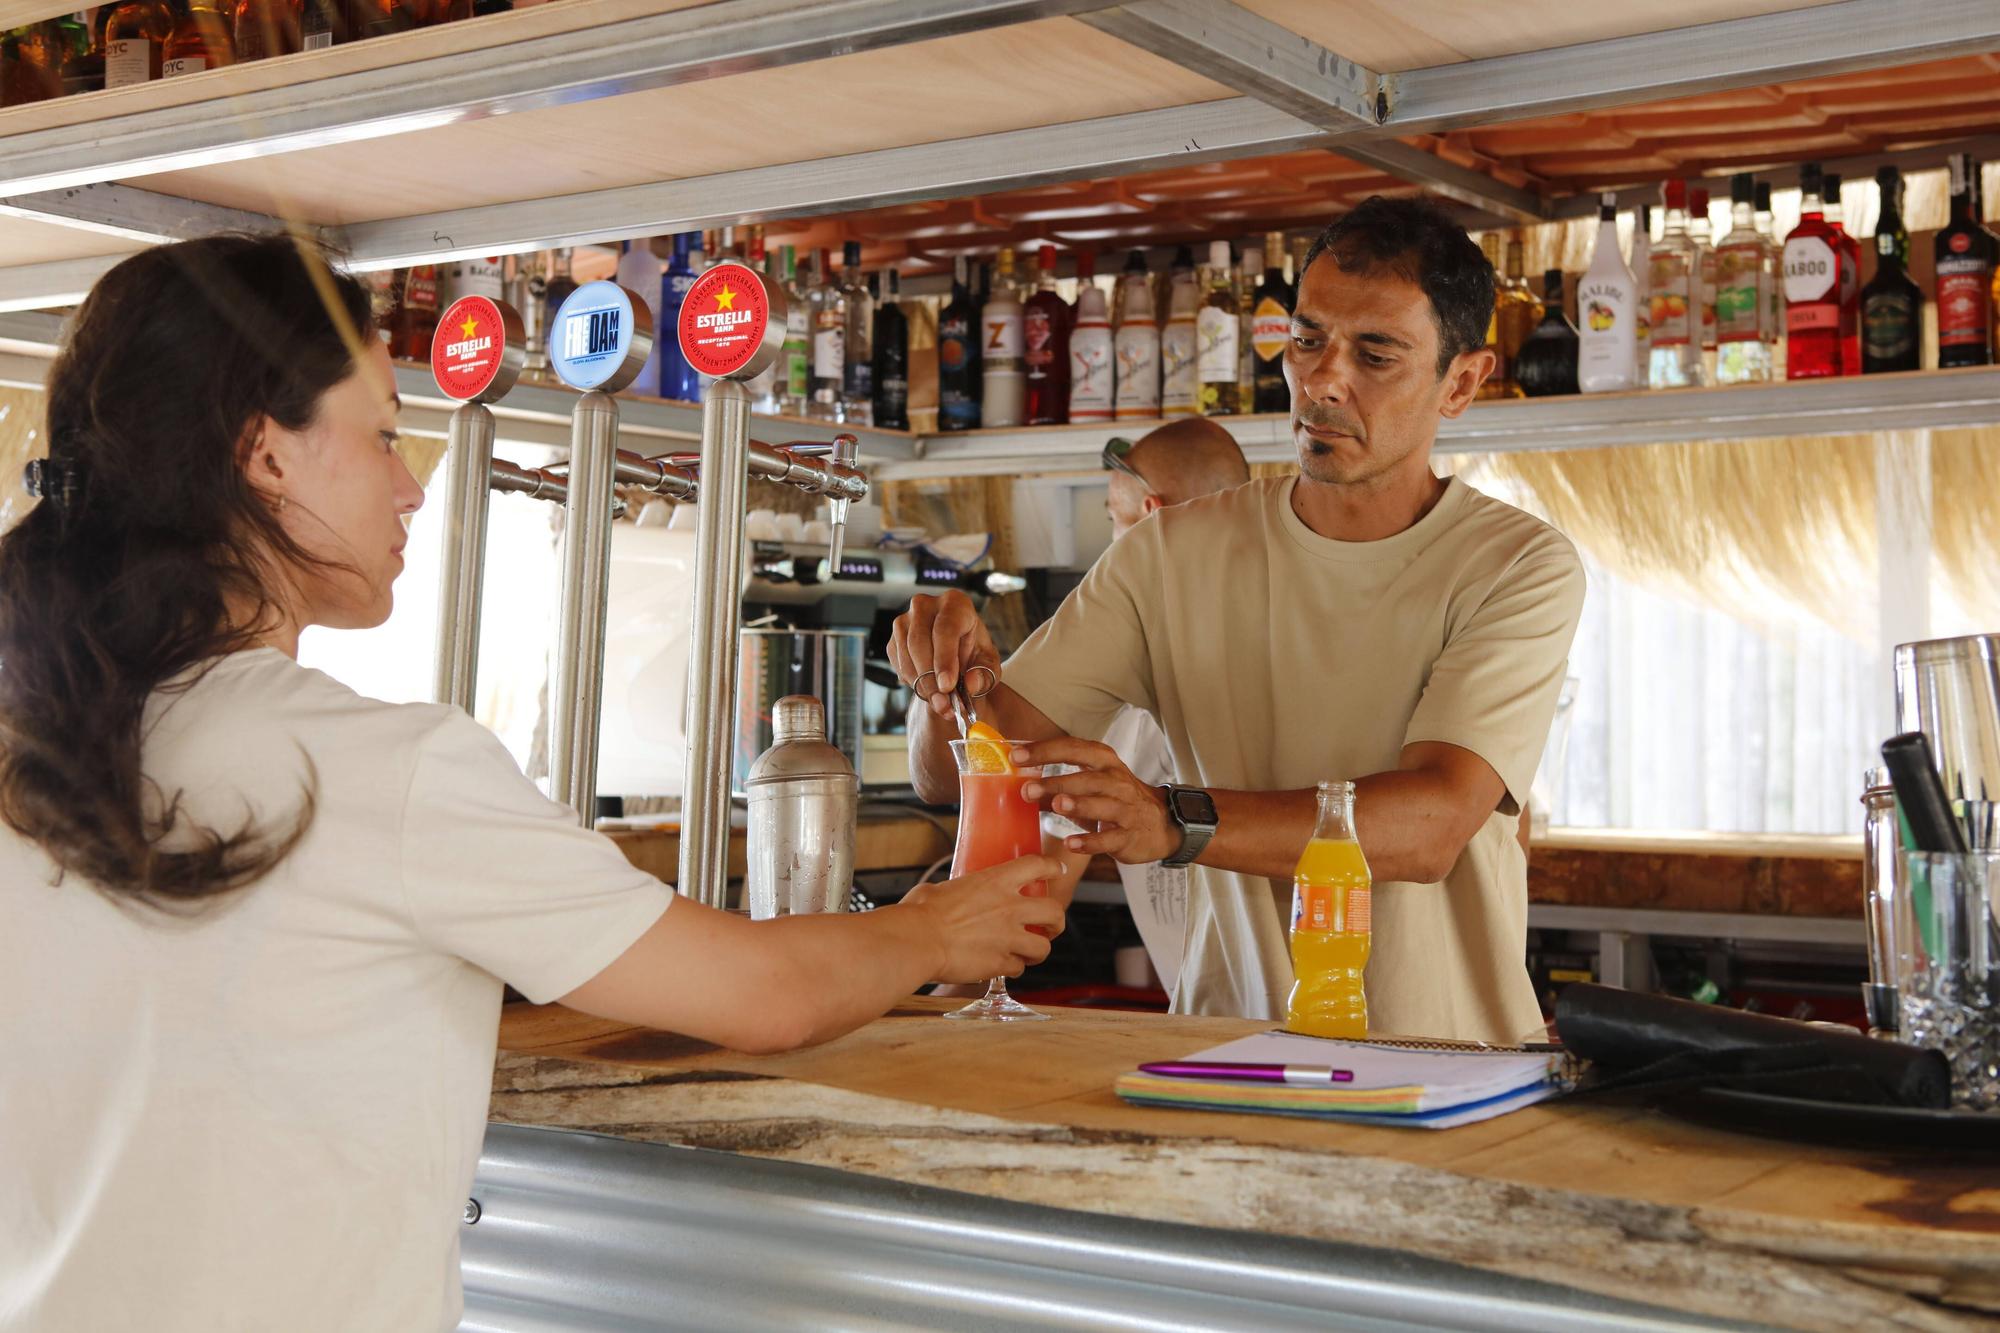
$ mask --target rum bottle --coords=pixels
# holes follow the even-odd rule
[[[1056,250],[1052,244],[1043,244],[1037,262],[1039,278],[1036,291],[1024,302],[1022,321],[1025,371],[1025,418],[1028,425],[1064,424],[1067,420],[1070,385],[1070,307],[1057,291]]]
[[[1600,195],[1599,229],[1592,261],[1579,283],[1577,296],[1580,319],[1578,385],[1582,392],[1615,392],[1637,388],[1636,325],[1636,283],[1621,251],[1617,229],[1615,193]]]
[[[1238,390],[1240,318],[1232,289],[1230,247],[1226,239],[1210,242],[1208,292],[1196,320],[1199,409],[1202,416],[1238,415],[1239,399]]]
[[[1285,254],[1283,234],[1274,232],[1265,237],[1263,280],[1254,294],[1250,340],[1253,359],[1253,410],[1258,413],[1281,413],[1290,411],[1290,393],[1284,370],[1284,355],[1291,342],[1290,317],[1295,297],[1284,275]]]
[[[946,431],[977,429],[980,425],[979,378],[979,328],[969,287],[969,261],[962,255],[954,260],[950,299],[939,316],[938,333],[939,387],[939,429]]]
[[[1770,379],[1769,345],[1765,340],[1765,248],[1754,224],[1755,185],[1748,173],[1737,173],[1731,181],[1732,228],[1716,250],[1716,304],[1719,384],[1762,383]]]
[[[1823,180],[1820,165],[1808,162],[1801,170],[1801,222],[1785,239],[1783,284],[1787,341],[1786,376],[1788,380],[1839,376],[1841,367],[1840,268],[1839,237],[1825,220],[1822,196]]]
[[[1150,277],[1143,252],[1135,247],[1128,256],[1119,308],[1120,320],[1114,338],[1116,369],[1114,392],[1114,418],[1118,420],[1144,420],[1161,416],[1161,334],[1157,321]]]
[[[1950,154],[1951,211],[1949,224],[1935,236],[1939,356],[1940,368],[1987,365],[1993,362],[1992,289],[1998,241],[1980,222],[1974,205],[1978,166],[1969,153]]]
[[[1858,241],[1844,228],[1841,192],[1842,179],[1838,174],[1828,173],[1823,176],[1825,219],[1839,239],[1838,253],[1841,263],[1840,286],[1841,373],[1845,376],[1862,374],[1862,354],[1860,324],[1860,247]]]
[[[1026,388],[1024,354],[1024,314],[1013,277],[1014,251],[1004,246],[998,256],[999,271],[994,286],[980,313],[982,373],[981,419],[985,427],[1016,427],[1024,424]]]
[[[1900,213],[1902,190],[1900,173],[1895,166],[1883,166],[1876,171],[1881,203],[1873,244],[1876,256],[1876,272],[1860,294],[1862,337],[1861,366],[1863,373],[1880,373],[1921,369],[1922,292],[1907,272],[1909,238]]]
[[[1686,183],[1676,178],[1665,185],[1666,209],[1663,237],[1649,253],[1650,340],[1649,384],[1657,389],[1701,384],[1699,259],[1687,230]]]
[[[164,49],[173,29],[173,14],[163,0],[125,0],[111,9],[104,23],[105,87],[110,88],[132,86],[160,78]],[[428,346],[422,356],[428,357]]]
[[[1114,405],[1114,341],[1105,294],[1095,281],[1095,253],[1086,251],[1078,254],[1079,291],[1069,343],[1069,422],[1100,422],[1112,420]]]

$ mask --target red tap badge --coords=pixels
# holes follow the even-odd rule
[[[460,402],[493,402],[506,393],[519,375],[523,337],[519,320],[510,309],[485,297],[469,296],[454,302],[439,318],[431,349],[431,365],[435,382],[447,397]]]
[[[773,362],[784,343],[785,317],[782,294],[770,292],[754,270],[728,261],[705,271],[687,292],[679,315],[678,336],[682,351],[692,369],[712,378],[749,379]]]

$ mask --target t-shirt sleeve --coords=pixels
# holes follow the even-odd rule
[[[1004,664],[1004,681],[1072,737],[1101,739],[1114,717],[1127,705],[1153,710],[1153,681],[1144,626],[1143,590],[1156,585],[1156,575],[1149,573],[1159,534],[1142,528],[1112,545],[1057,610]]]
[[[1506,786],[1500,812],[1516,815],[1526,799],[1549,733],[1583,603],[1585,580],[1581,562],[1566,539],[1552,533],[1502,577],[1436,659],[1405,736],[1405,744],[1442,741],[1474,752],[1494,768]]]
[[[459,956],[500,978],[537,1003],[553,1001],[597,975],[654,923],[674,899],[672,889],[630,863],[610,839],[578,825],[570,809],[544,797],[521,773],[499,739],[462,712],[456,711],[426,736],[418,751],[403,817],[402,864],[406,893],[420,938],[436,949]]]

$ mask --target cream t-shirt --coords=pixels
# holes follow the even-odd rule
[[[1122,706],[1153,712],[1167,733],[1181,782],[1225,789],[1284,790],[1393,770],[1405,745],[1445,741],[1481,755],[1506,783],[1506,795],[1441,884],[1376,883],[1366,987],[1375,1031],[1511,1042],[1542,1021],[1526,967],[1526,881],[1516,822],[1545,742],[1585,593],[1582,567],[1569,541],[1544,523],[1453,478],[1432,510],[1408,530],[1379,542],[1345,543],[1315,535],[1291,509],[1292,476],[1265,480],[1160,511],[1112,546],[1053,617],[1005,665],[1006,681],[1071,735],[1099,737]],[[1291,981],[1288,948],[1290,883],[1194,867],[1184,965],[1174,996],[1175,1011],[1282,1017]]]
[[[0,1158],[0,1330],[451,1330],[461,1315],[458,1232],[485,1131],[503,979],[537,1002],[558,998],[601,971],[662,914],[673,894],[535,790],[495,738],[456,708],[372,701],[270,649],[227,656],[182,695],[157,694],[143,764],[165,791],[185,790],[190,817],[218,830],[281,819],[293,810],[309,764],[318,774],[318,814],[302,842],[265,880],[184,919],[113,901],[73,876],[58,884],[41,849],[0,825]]]

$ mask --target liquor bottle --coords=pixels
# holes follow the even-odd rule
[[[1289,412],[1291,395],[1284,374],[1284,355],[1291,341],[1290,318],[1294,295],[1283,270],[1286,259],[1283,234],[1272,232],[1265,237],[1265,266],[1262,282],[1254,294],[1251,337],[1253,360],[1253,410],[1259,413]]]
[[[1001,248],[998,258],[999,271],[991,292],[981,310],[982,401],[981,408],[982,425],[989,427],[1017,427],[1025,421],[1024,311],[1013,281],[1014,251],[1010,248]]]
[[[64,34],[57,21],[44,21],[0,32],[0,106],[20,105],[59,97],[63,94]]]
[[[398,294],[390,341],[391,355],[403,361],[428,362],[439,315],[439,298],[438,271],[435,265],[419,265],[406,271]]]
[[[811,389],[812,327],[804,277],[798,267],[796,246],[788,244],[782,247],[781,274],[787,298],[786,339],[783,361],[783,383],[780,390],[781,412],[801,419],[810,415]]]
[[[1661,240],[1651,248],[1649,256],[1650,342],[1649,383],[1654,388],[1681,387],[1702,383],[1699,331],[1700,314],[1698,257],[1687,232],[1686,183],[1677,179],[1667,182],[1665,224]]]
[[[1070,382],[1068,413],[1069,422],[1101,422],[1113,419],[1115,380],[1114,340],[1104,290],[1095,283],[1095,253],[1086,251],[1078,254],[1079,293],[1069,342]]]
[[[1776,235],[1771,202],[1772,187],[1766,180],[1756,184],[1755,203],[1755,227],[1764,245],[1766,254],[1763,286],[1764,326],[1765,340],[1771,349],[1772,378],[1779,379],[1785,366],[1785,359],[1780,350],[1784,340],[1783,276],[1783,246]]]
[[[983,425],[985,340],[984,315],[985,306],[991,298],[993,287],[993,261],[981,260],[977,267],[977,284],[972,289],[972,326],[975,335],[972,345],[973,384],[976,402],[980,405]]]
[[[946,431],[976,429],[980,424],[980,405],[977,387],[980,374],[978,354],[979,328],[969,284],[969,261],[963,255],[954,260],[951,297],[940,314],[938,329],[939,390],[939,428]]]
[[[1197,312],[1202,297],[1195,279],[1191,249],[1184,246],[1179,249],[1169,273],[1167,302],[1168,314],[1161,333],[1161,415],[1168,418],[1195,415],[1199,400]]]
[[[1161,374],[1161,340],[1150,278],[1143,251],[1135,248],[1128,255],[1120,304],[1121,319],[1113,342],[1117,365],[1114,394],[1114,417],[1118,420],[1147,420],[1160,416]]]
[[[105,87],[110,88],[131,86],[160,78],[164,47],[173,30],[173,14],[163,0],[125,0],[111,8],[104,29]]]
[[[773,416],[784,412],[783,394],[787,360],[782,353],[747,383],[746,387],[751,394],[753,412]],[[763,226],[749,227],[743,263],[759,276],[768,291],[776,291],[783,283],[776,257],[766,246]]]
[[[1515,370],[1515,364],[1521,349],[1545,315],[1542,302],[1537,298],[1524,277],[1524,246],[1519,236],[1509,239],[1506,249],[1506,274],[1496,293],[1497,348],[1502,358],[1503,388],[1495,397],[1517,398],[1523,396]]]
[[[843,353],[842,389],[842,421],[854,424],[869,424],[872,419],[873,397],[873,361],[872,340],[875,300],[862,270],[862,247],[860,242],[851,240],[843,245],[841,288],[846,301],[846,322]],[[724,237],[722,247],[725,253],[730,242]]]
[[[1578,393],[1578,363],[1580,342],[1577,330],[1564,313],[1562,269],[1552,267],[1544,275],[1545,316],[1523,345],[1515,366],[1515,375],[1525,395],[1530,397],[1569,395]]]
[[[1055,246],[1045,243],[1037,256],[1039,278],[1036,291],[1024,302],[1023,323],[1026,398],[1025,411],[1027,425],[1064,424],[1067,419],[1070,372],[1069,346],[1071,311],[1057,290]]]
[[[682,353],[676,333],[680,314],[687,293],[696,279],[696,234],[682,233],[672,237],[670,259],[658,285],[661,294],[656,316],[656,328],[663,332],[657,339],[659,358],[659,395],[665,399],[687,402],[699,401],[701,381]]]
[[[1994,235],[1981,224],[1976,208],[1978,165],[1970,154],[1958,153],[1949,156],[1951,208],[1949,224],[1935,236],[1938,325],[1938,364],[1940,368],[1987,365],[1993,362],[1992,292],[1997,244]]]
[[[1605,193],[1600,196],[1599,230],[1592,262],[1578,284],[1578,307],[1582,317],[1579,340],[1578,385],[1583,392],[1614,392],[1636,388],[1636,283],[1621,251],[1617,228],[1615,194]]]
[[[504,299],[504,265],[500,256],[478,258],[463,258],[449,262],[441,270],[439,299],[441,308],[447,308],[460,299],[470,296],[481,296],[497,302]]]
[[[1707,189],[1695,188],[1689,192],[1688,240],[1694,249],[1698,304],[1700,313],[1701,383],[1714,383],[1717,345],[1715,299],[1717,277],[1709,208],[1710,198]]]
[[[1839,237],[1825,221],[1822,195],[1823,177],[1818,163],[1807,163],[1801,169],[1801,222],[1785,239],[1783,280],[1787,339],[1786,376],[1788,380],[1839,376],[1840,372],[1840,276]]]
[[[662,397],[660,371],[664,345],[673,335],[660,321],[658,303],[663,290],[664,269],[648,238],[625,242],[615,273],[617,284],[640,294],[654,320],[656,335],[646,362],[627,392],[636,396]],[[570,273],[571,252],[565,249],[551,252],[543,282],[542,298],[544,329],[552,327],[556,313],[577,285]]]
[[[1635,388],[1650,387],[1651,292],[1650,283],[1651,207],[1645,203],[1635,207],[1633,233],[1627,265],[1634,277],[1635,305]]]
[[[1841,350],[1841,375],[1848,376],[1862,374],[1862,352],[1860,322],[1860,244],[1845,228],[1842,201],[1842,179],[1838,174],[1826,173],[1823,177],[1825,220],[1839,238],[1838,255],[1841,263],[1839,283]]]
[[[229,21],[222,11],[223,0],[175,0],[176,20],[162,54],[162,77],[167,78],[196,73],[233,64],[235,56]]]
[[[872,424],[886,429],[907,430],[909,426],[908,409],[908,322],[900,303],[899,273],[891,267],[884,270],[888,289],[876,309],[872,336],[873,364],[872,383],[873,401]]]
[[[1505,238],[1496,230],[1482,234],[1480,246],[1487,262],[1496,274],[1495,291],[1496,297],[1485,338],[1485,348],[1493,353],[1495,358],[1494,369],[1476,390],[1476,397],[1480,400],[1519,397],[1519,388],[1512,378],[1509,362],[1501,348],[1498,295],[1500,286],[1499,275]]]
[[[1901,215],[1902,182],[1897,167],[1883,165],[1876,173],[1881,203],[1873,244],[1876,256],[1876,272],[1860,295],[1863,334],[1862,369],[1865,374],[1921,369],[1922,292],[1906,271],[1909,240]]]
[[[298,19],[301,51],[318,50],[360,39],[363,15],[361,6],[351,0],[298,0]]]
[[[61,91],[64,96],[103,90],[105,77],[103,51],[94,34],[90,11],[82,9],[59,21],[64,37],[64,55],[61,73]]]
[[[1731,178],[1732,229],[1716,249],[1717,291],[1718,382],[1724,384],[1761,383],[1771,379],[1770,351],[1763,328],[1767,313],[1764,303],[1766,250],[1754,224],[1755,182],[1749,173],[1738,173]]]
[[[845,293],[833,277],[830,250],[823,248],[816,251],[810,286],[806,300],[812,337],[811,392],[807,415],[816,420],[838,422],[842,420],[845,363],[847,310]]]
[[[1254,307],[1255,291],[1263,273],[1263,252],[1255,247],[1245,247],[1241,265],[1236,274],[1233,289],[1238,315],[1238,332],[1237,413],[1250,415],[1254,410],[1255,353],[1254,348]]]
[[[1225,239],[1210,243],[1208,271],[1208,291],[1196,320],[1200,414],[1207,416],[1238,414],[1239,313],[1232,289],[1230,245]]]
[[[237,0],[233,16],[233,34],[234,48],[238,59],[248,61],[290,54],[300,49],[300,15],[287,0]]]

